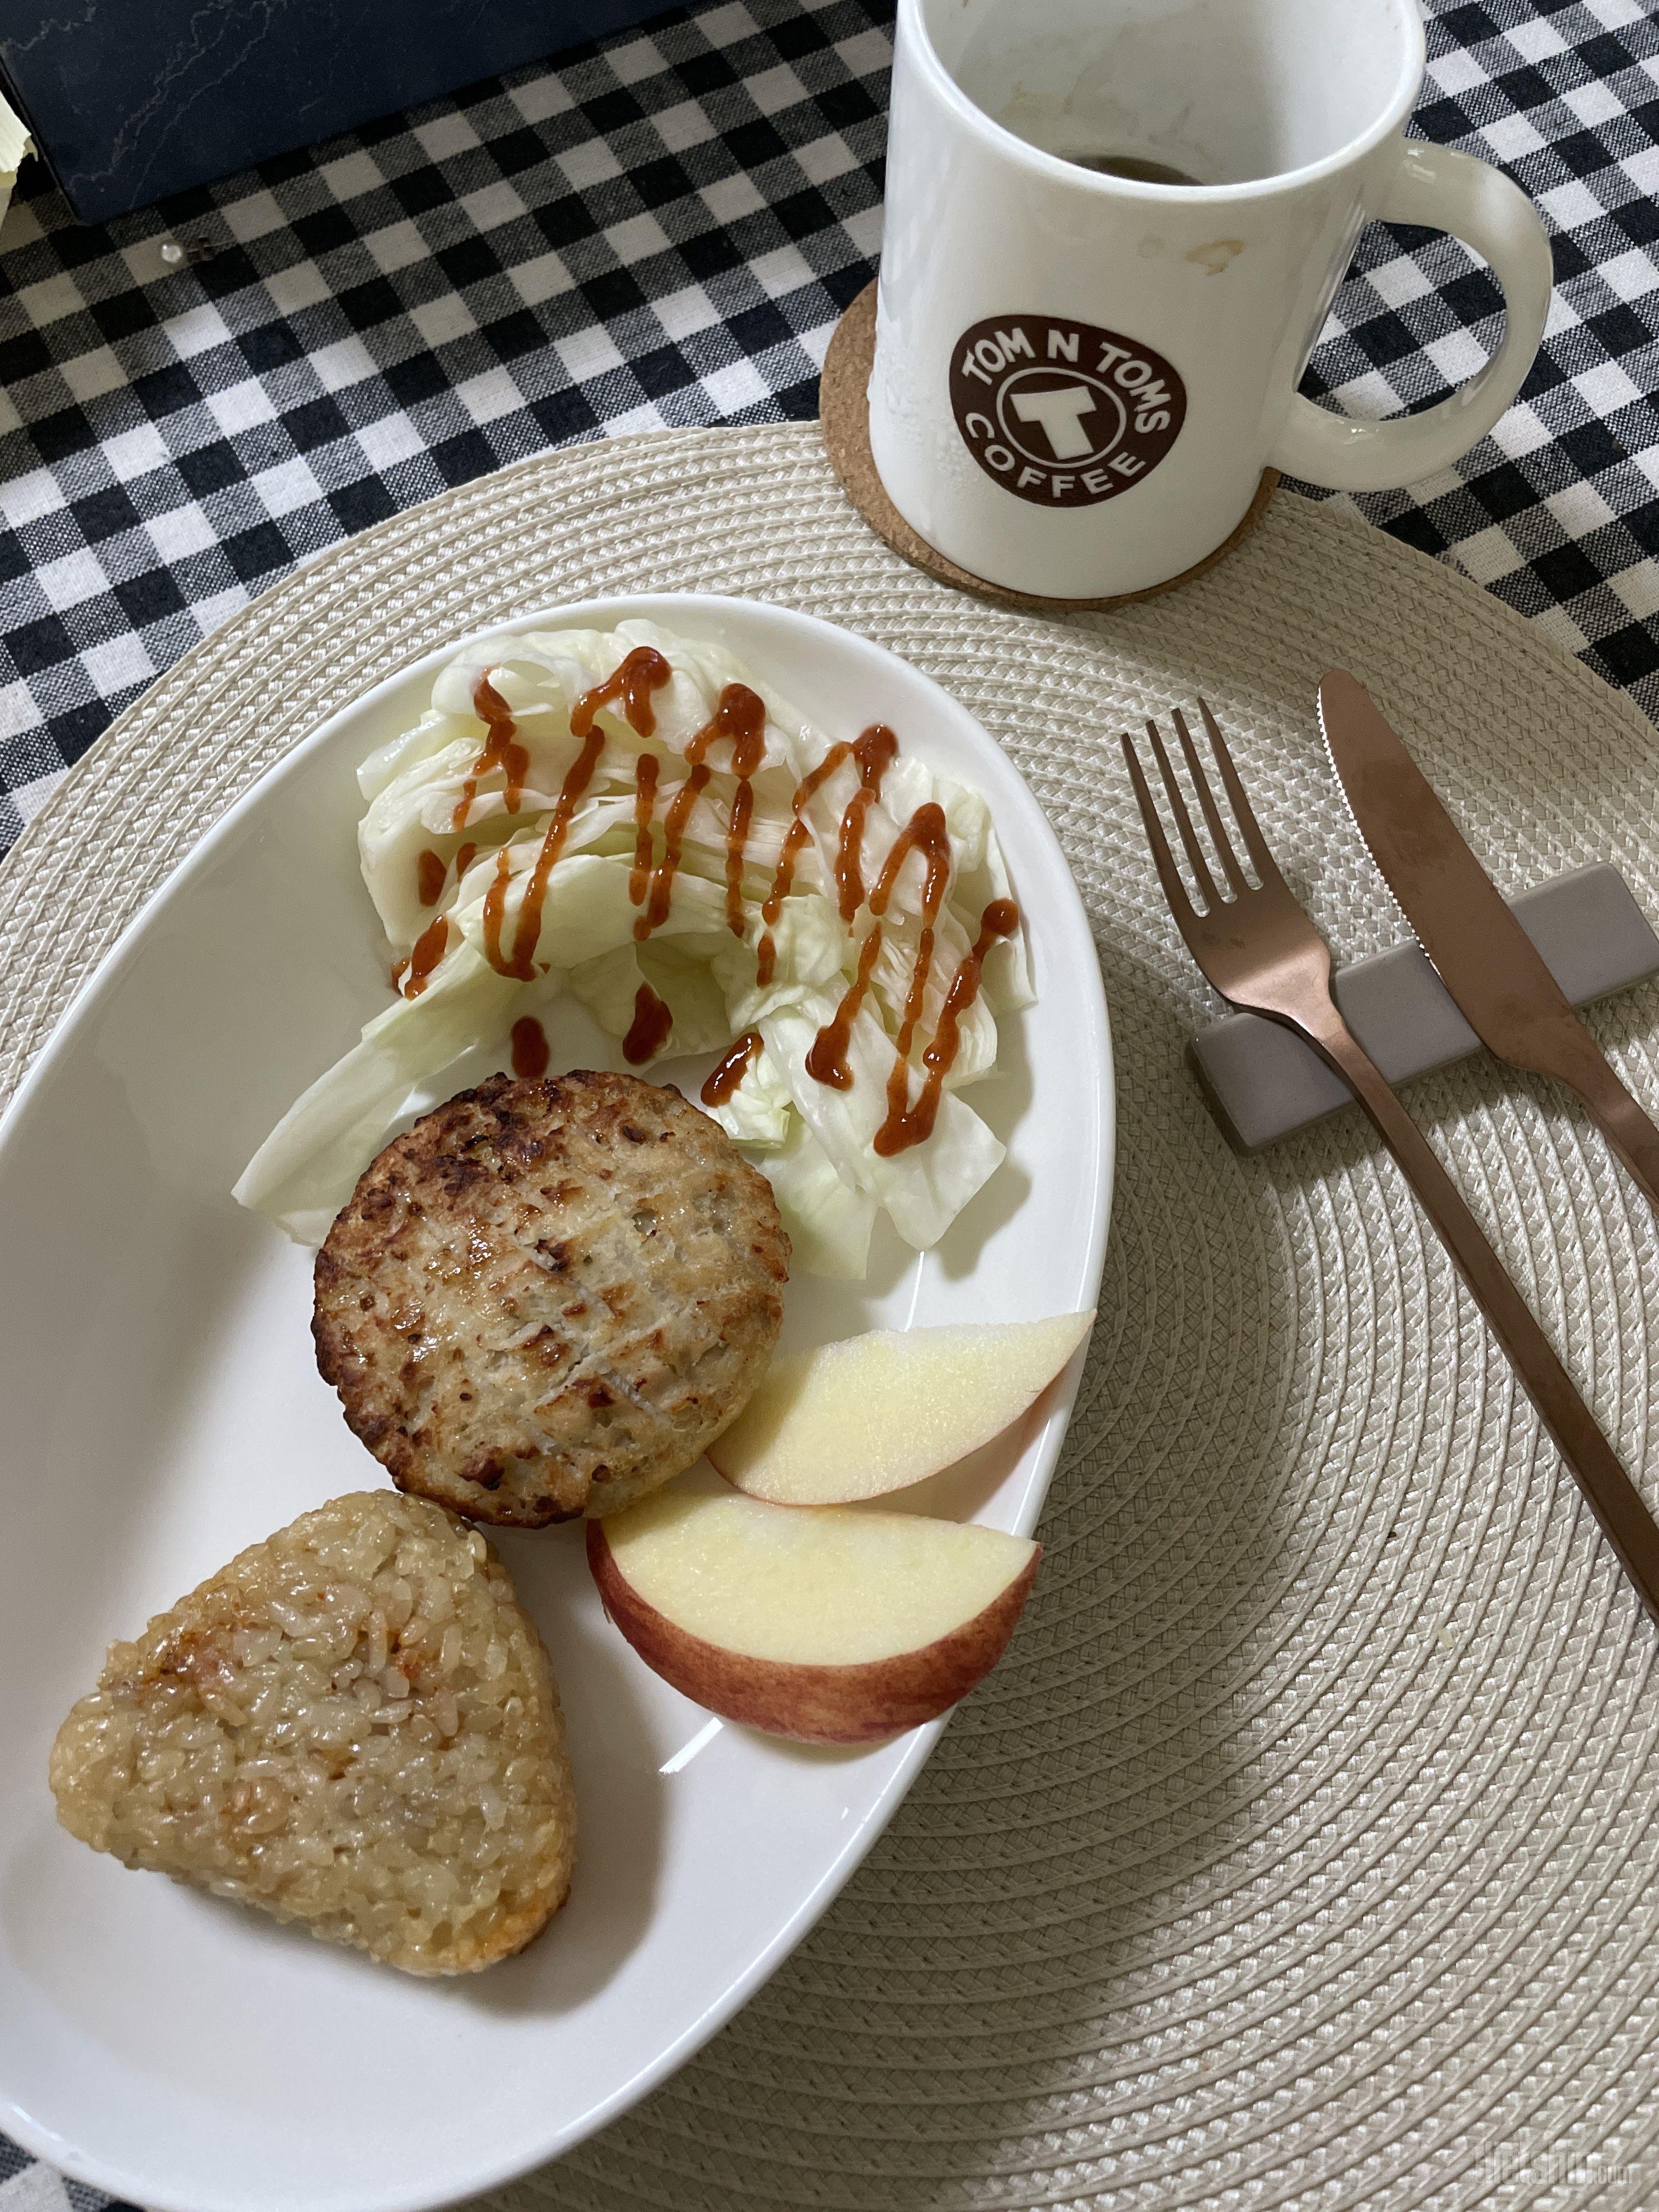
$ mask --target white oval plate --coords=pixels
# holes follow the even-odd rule
[[[685,2060],[787,1954],[859,1863],[934,1746],[941,1723],[860,1754],[811,1752],[713,1721],[647,1671],[604,1620],[575,1535],[557,1529],[501,1545],[549,1644],[568,1719],[580,1804],[580,1856],[572,1902],[527,1953],[475,1978],[423,1983],[88,1850],[56,1826],[45,1769],[57,1723],[97,1675],[106,1647],[301,1510],[384,1478],[348,1431],[312,1358],[310,1256],[232,1202],[230,1185],[282,1111],[386,1001],[385,950],[356,866],[358,761],[419,714],[449,647],[378,687],[301,743],[217,824],[130,929],[60,1026],[0,1127],[0,1375],[5,1504],[0,1570],[0,2127],[75,2177],[161,2212],[408,2212],[496,2185],[589,2136]],[[908,750],[987,795],[1027,920],[1038,1004],[1006,1029],[1002,1062],[972,1100],[1009,1144],[1009,1159],[932,1255],[878,1242],[867,1285],[792,1284],[786,1340],[817,1341],[866,1327],[1037,1316],[1092,1304],[1103,1267],[1114,1149],[1112,1064],[1106,1011],[1087,921],[1055,837],[1014,768],[968,714],[930,681],[867,641],[787,610],[702,595],[665,595],[568,606],[502,627],[608,626],[630,615],[727,643],[833,738],[885,720]],[[1018,1430],[902,1502],[1024,1532],[1036,1522],[1076,1389],[1077,1364]],[[555,1038],[556,1065],[591,1064],[605,1046],[582,1018]]]

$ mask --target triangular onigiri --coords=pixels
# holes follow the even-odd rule
[[[97,1688],[76,1705],[58,1732],[50,1778],[63,1825],[96,1850],[265,1911],[416,1974],[450,1974],[478,1968],[522,1948],[567,1898],[574,1855],[574,1796],[556,1692],[538,1632],[518,1602],[507,1572],[477,1532],[431,1503],[379,1490],[337,1498],[253,1546],[149,1625],[137,1641],[112,1644]]]

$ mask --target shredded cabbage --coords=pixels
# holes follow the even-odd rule
[[[852,985],[874,920],[868,897],[905,825],[921,805],[938,805],[948,832],[949,869],[905,1073],[910,1102],[922,1091],[924,1052],[989,902],[1009,896],[1008,878],[983,799],[900,751],[866,807],[857,865],[866,897],[849,926],[840,915],[837,849],[860,769],[844,759],[798,809],[807,834],[769,927],[763,915],[804,780],[825,760],[830,743],[719,645],[682,639],[641,620],[615,629],[499,635],[470,644],[440,673],[421,720],[362,763],[359,846],[363,877],[402,977],[395,1000],[290,1108],[238,1181],[234,1195],[303,1243],[316,1243],[415,1097],[470,1049],[501,1048],[518,1016],[574,999],[611,1037],[626,1039],[645,994],[662,1001],[672,1022],[654,1058],[717,1053],[750,1032],[761,1040],[729,1098],[705,1108],[770,1176],[800,1268],[861,1278],[878,1211],[916,1249],[931,1248],[1000,1163],[1004,1147],[958,1094],[996,1065],[997,1017],[1032,1001],[1024,950],[1018,931],[988,951],[979,993],[966,1007],[931,1134],[885,1157],[877,1152],[924,925],[925,853],[898,866],[844,1058],[851,1085],[836,1089],[810,1071],[807,1059]],[[739,885],[741,937],[728,918],[728,830],[738,787],[730,746],[714,739],[697,790],[686,750],[734,684],[759,695],[766,710]],[[662,655],[672,676],[650,695],[655,729],[641,737],[617,702],[597,711],[603,744],[585,787],[570,794],[564,836],[550,869],[544,844],[583,742],[569,727],[574,704],[645,646]],[[479,766],[492,734],[473,704],[483,678],[506,708],[524,753],[521,790],[510,793],[503,765]],[[671,808],[684,827],[666,914],[641,941],[635,930],[662,867]],[[542,878],[531,975],[512,975],[531,885]],[[656,765],[641,891],[639,763],[648,753]],[[773,972],[761,981],[758,950],[769,934]]]

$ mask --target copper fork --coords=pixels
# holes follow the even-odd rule
[[[1217,884],[1157,724],[1146,725],[1167,802],[1204,908],[1195,905],[1175,860],[1134,744],[1124,734],[1123,748],[1163,891],[1188,948],[1210,983],[1230,1004],[1275,1019],[1304,1037],[1347,1084],[1399,1165],[1483,1313],[1650,1614],[1659,1622],[1659,1528],[1441,1161],[1347,1026],[1332,995],[1329,948],[1282,878],[1265,840],[1213,714],[1200,699],[1200,710],[1237,832],[1258,881],[1249,882],[1183,714],[1173,713],[1175,730],[1226,888]]]

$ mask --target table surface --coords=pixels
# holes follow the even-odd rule
[[[653,427],[812,417],[823,352],[840,312],[871,277],[878,249],[890,11],[878,0],[734,0],[679,14],[112,222],[83,228],[33,162],[0,231],[0,850],[121,708],[203,635],[299,562],[433,493],[553,445]],[[1659,21],[1637,0],[1430,0],[1429,71],[1415,129],[1502,165],[1540,205],[1553,234],[1557,288],[1543,349],[1516,405],[1457,467],[1411,489],[1349,501],[1376,524],[1474,576],[1656,715],[1659,707]],[[1365,234],[1304,388],[1369,416],[1427,404],[1477,368],[1497,338],[1502,304],[1489,272],[1449,239],[1381,227]],[[88,2212],[109,2201],[36,2166],[0,2137],[0,2212]]]

